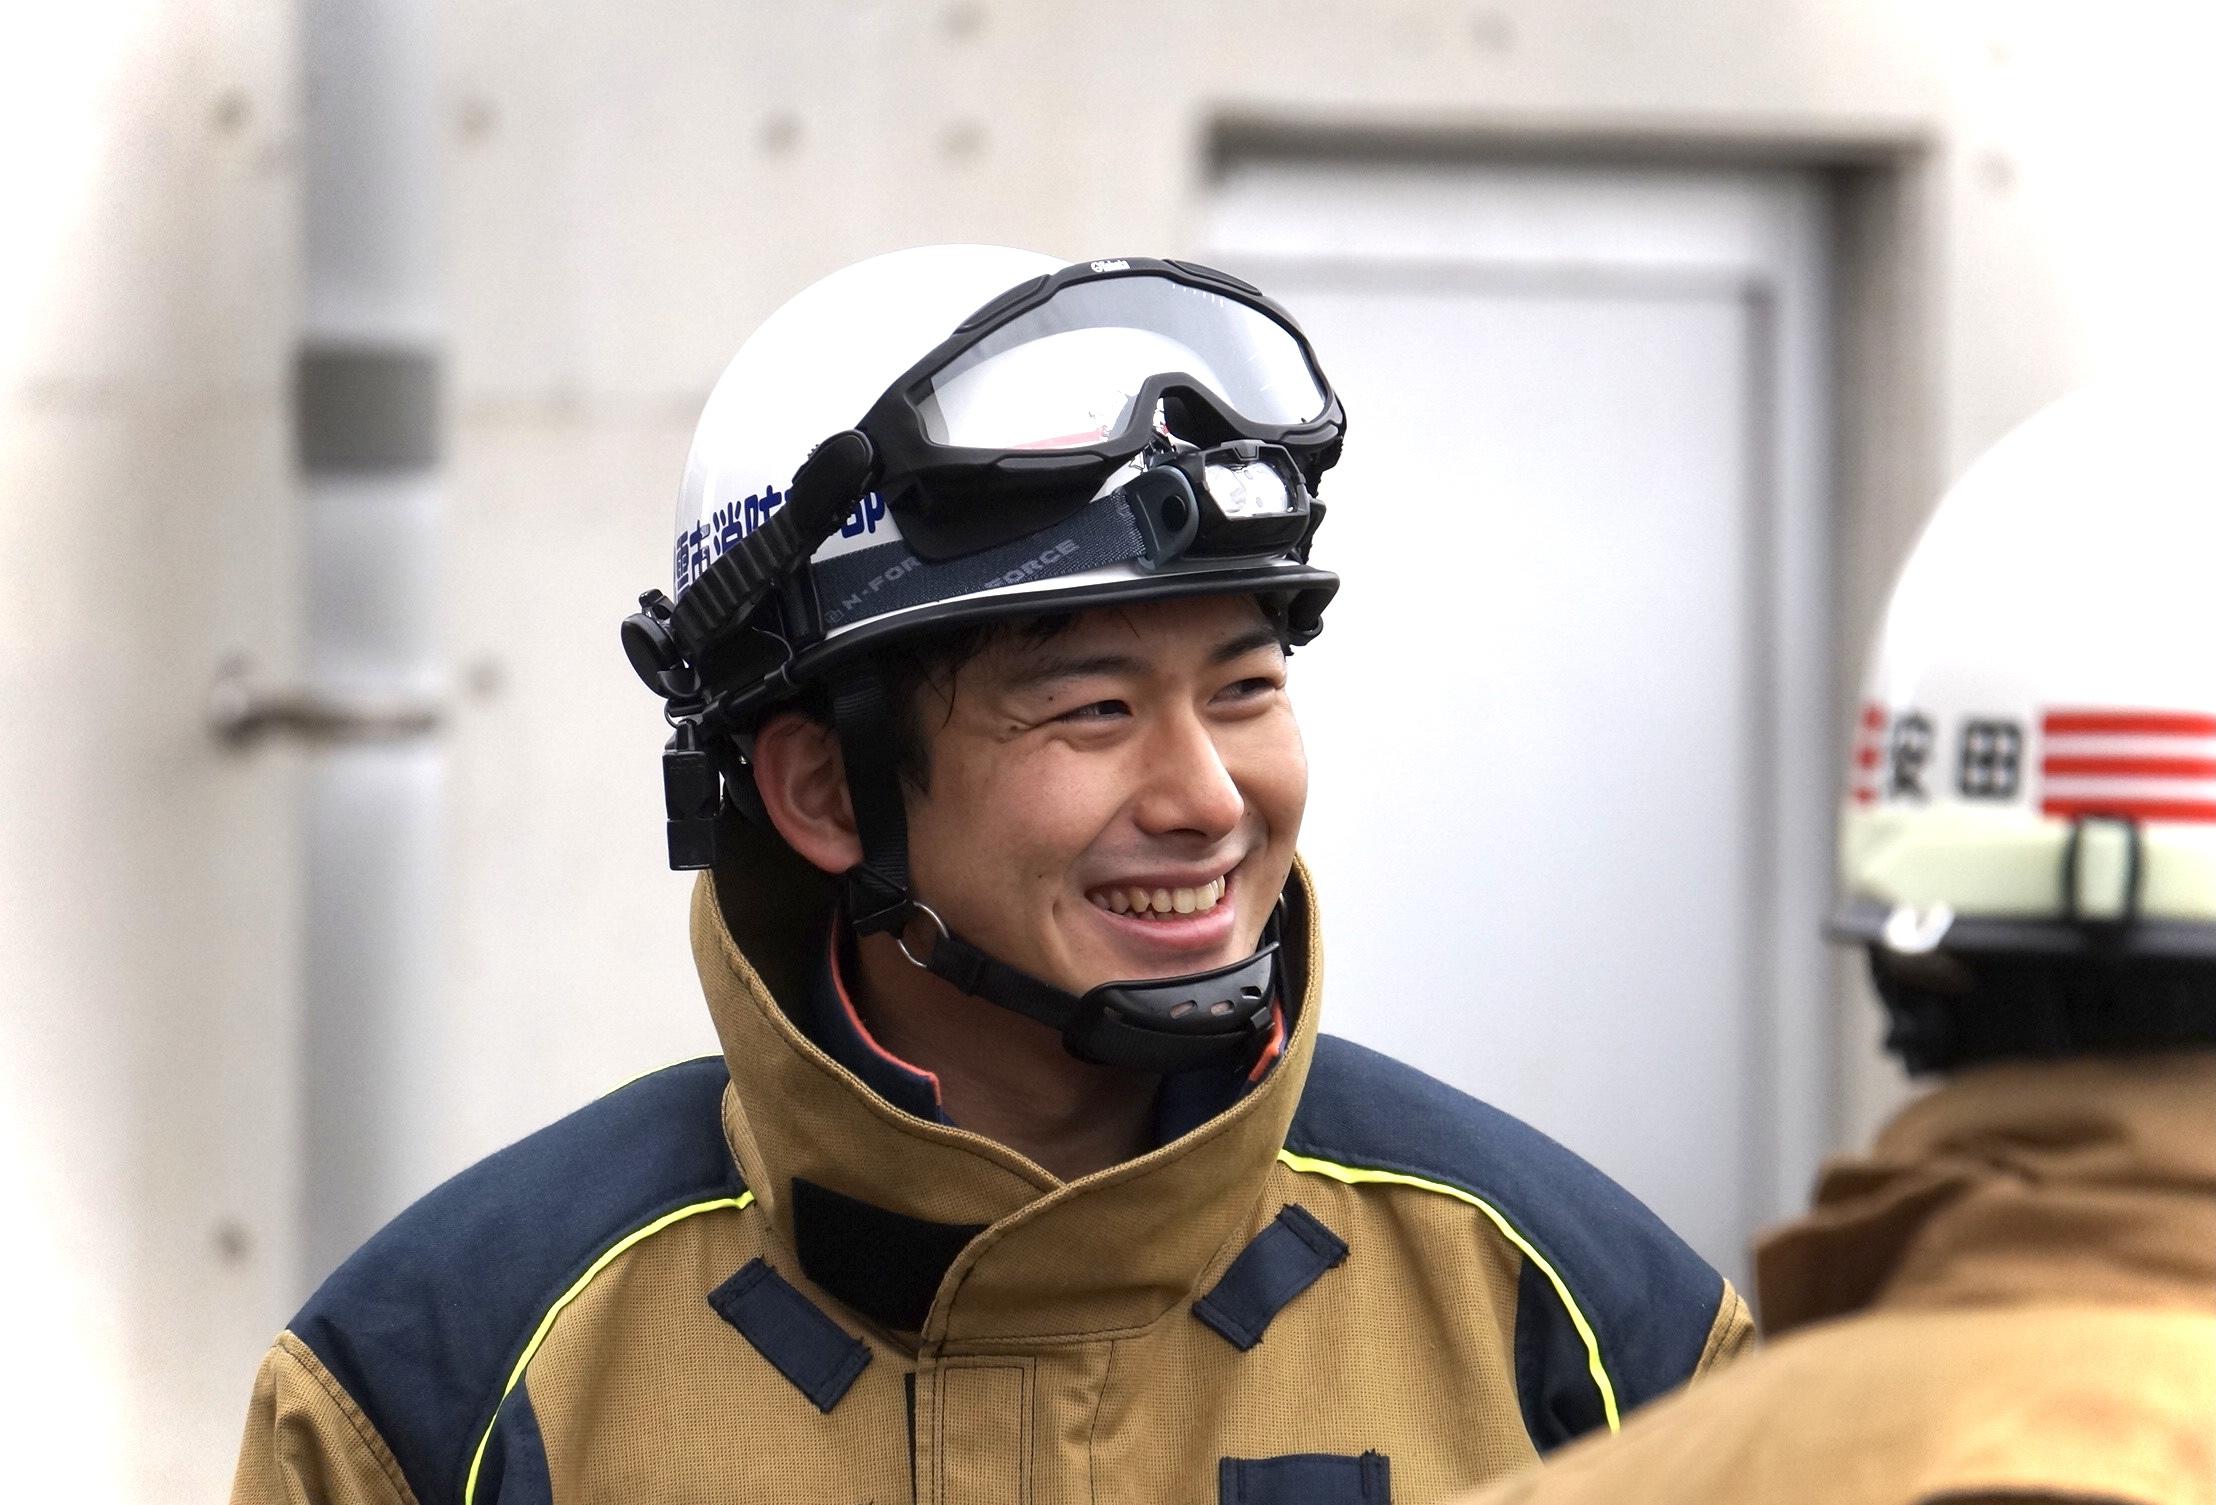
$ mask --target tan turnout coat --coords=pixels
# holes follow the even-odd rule
[[[1474,1498],[1471,1505],[1583,1505],[1632,1500],[1652,1505],[1920,1505],[1924,1502],[2102,1502],[2106,1505],[2216,1505],[2216,1053],[1975,1069],[1914,1104],[1884,1133],[1873,1155],[1830,1167],[1810,1218],[1775,1233],[1757,1252],[1761,1305],[1772,1342],[1711,1384],[1656,1405],[1617,1437],[1568,1448],[1551,1467]]]
[[[789,1012],[821,886],[777,868],[721,870],[696,891],[694,949],[724,1053],[646,1077],[465,1173],[401,1216],[339,1271],[275,1342],[255,1387],[234,1495],[236,1505],[454,1505],[939,1502],[1427,1502],[1516,1470],[1552,1444],[1615,1419],[1733,1354],[1749,1332],[1743,1302],[1638,1204],[1552,1141],[1395,1062],[1320,1035],[1319,930],[1304,870],[1287,891],[1293,1027],[1280,1064],[1234,1107],[1144,1156],[1068,1183],[987,1138],[898,1112],[808,1040]]]

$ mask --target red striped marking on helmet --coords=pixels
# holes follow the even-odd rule
[[[1854,805],[1866,807],[1878,803],[1883,776],[1884,738],[1890,716],[1882,703],[1868,702],[1862,707],[1852,749],[1848,795]]]
[[[2064,819],[2105,816],[2163,823],[2216,824],[2216,714],[2177,710],[2128,708],[2073,708],[2046,712],[2042,722],[2041,805],[2044,814]]]
[[[2167,778],[2216,778],[2216,758],[2189,758],[2158,756],[2062,756],[2048,756],[2043,767],[2050,776],[2077,775],[2137,776]]]
[[[2176,711],[2132,710],[2070,710],[2047,712],[2044,721],[2044,731],[2049,737],[2086,734],[2216,737],[2216,714]]]
[[[2098,798],[2079,800],[2050,798],[2042,804],[2043,813],[2065,819],[2081,816],[2127,818],[2141,821],[2189,824],[2216,824],[2216,800],[2205,801]]]

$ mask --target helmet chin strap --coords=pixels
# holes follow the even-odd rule
[[[1183,1071],[1250,1058],[1268,1035],[1278,976],[1279,947],[1273,918],[1270,935],[1249,958],[1225,966],[1177,977],[1106,982],[1077,996],[998,960],[950,930],[941,917],[910,893],[905,812],[896,760],[895,691],[878,669],[864,664],[833,682],[831,697],[863,858],[843,875],[846,905],[857,935],[892,932],[907,960],[963,991],[1058,1030],[1070,1054],[1098,1064],[1163,1073]],[[911,950],[905,931],[920,917],[936,931],[927,956]]]

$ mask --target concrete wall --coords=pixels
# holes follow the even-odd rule
[[[299,566],[293,544],[287,405],[297,259],[292,33],[284,9],[207,0],[11,7],[0,26],[0,189],[9,231],[0,240],[0,1288],[8,1293],[0,1427],[11,1499],[182,1500],[214,1497],[235,1455],[245,1383],[292,1295],[296,1132],[292,1085],[298,886],[291,758],[227,753],[205,731],[209,691],[225,658],[250,654],[264,674],[284,674],[294,659]]]
[[[1852,662],[1936,485],[2012,423],[2083,379],[2208,335],[2208,24],[2192,6],[1935,0],[1232,1],[1077,5],[1066,1],[446,0],[439,20],[450,458],[445,484],[446,669],[465,694],[447,741],[444,1005],[424,1072],[434,1162],[455,1167],[637,1069],[710,1047],[682,936],[684,881],[661,868],[654,708],[614,650],[613,625],[639,589],[665,582],[670,505],[692,422],[719,367],[754,323],[807,280],[862,255],[924,240],[996,239],[1074,255],[1192,249],[1217,155],[1267,141],[1315,150],[1620,153],[1807,161],[1835,174],[1848,240],[1838,601],[1841,661]],[[295,1300],[296,755],[222,753],[201,728],[206,687],[226,654],[250,653],[273,679],[296,670],[299,589],[283,389],[297,318],[296,50],[288,6],[203,0],[80,0],[0,22],[0,195],[16,228],[0,251],[0,1188],[9,1290],[29,1293],[0,1402],[19,1479],[50,1461],[73,1497],[186,1500],[220,1492],[255,1354]],[[1895,1087],[1871,1070],[1850,1080],[1842,1136],[1858,1136]],[[1840,1025],[1865,1060],[1873,1024],[1843,980]]]
[[[2045,400],[2174,336],[2185,304],[2207,310],[2193,258],[2207,246],[2198,157],[2213,117],[2185,74],[2200,24],[2181,7],[1750,0],[1502,5],[1449,0],[1299,0],[1283,4],[840,0],[799,8],[757,0],[660,0],[624,7],[447,0],[452,436],[451,567],[477,596],[452,627],[455,662],[496,667],[500,698],[477,709],[453,743],[450,980],[456,1055],[470,1077],[447,1128],[457,1160],[574,1101],[608,1075],[601,1064],[707,1047],[681,935],[681,882],[659,871],[652,709],[610,647],[610,626],[636,590],[664,579],[668,509],[692,423],[716,371],[756,321],[811,278],[875,251],[932,240],[993,239],[1072,255],[1193,250],[1213,163],[1239,150],[1800,161],[1831,175],[1845,228],[1838,613],[1841,700],[1849,700],[1876,611],[1940,481]],[[1842,1140],[1862,1138],[1901,1091],[1875,1050],[1876,1020],[1851,963],[1841,965]]]

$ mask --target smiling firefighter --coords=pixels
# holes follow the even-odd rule
[[[277,1342],[256,1389],[237,1501],[1174,1501],[1424,1502],[1512,1470],[1733,1356],[1750,1331],[1739,1296],[1630,1196],[1544,1136],[1398,1063],[1322,1034],[1321,911],[1294,847],[1309,790],[1287,660],[1317,636],[1338,579],[1309,561],[1344,414],[1298,324],[1249,285],[1202,266],[1137,258],[1069,264],[1014,250],[944,246],[885,255],[828,277],[778,310],[741,349],[707,403],[680,494],[672,599],[650,591],[622,633],[674,728],[663,762],[672,865],[705,870],[693,900],[693,946],[723,1054],[647,1076],[465,1173],[400,1217],[331,1278]]]

